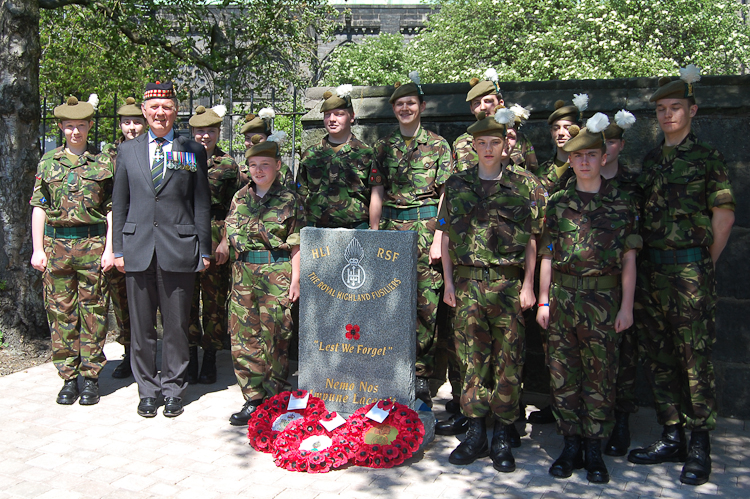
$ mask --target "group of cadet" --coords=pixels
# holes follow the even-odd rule
[[[632,463],[685,462],[680,480],[693,486],[707,482],[711,471],[709,431],[716,427],[716,408],[711,352],[715,337],[715,265],[727,241],[734,219],[734,200],[722,155],[692,133],[691,124],[697,110],[693,86],[700,73],[688,66],[679,79],[663,78],[651,98],[664,139],[639,165],[626,165],[618,158],[635,117],[624,109],[611,118],[599,112],[584,120],[589,97],[579,93],[568,106],[560,100],[547,121],[556,153],[539,165],[531,142],[519,129],[530,113],[518,104],[506,108],[494,71],[474,80],[466,99],[477,121],[452,145],[420,123],[427,103],[416,73],[406,85],[397,83],[389,101],[399,125],[371,148],[351,133],[355,118],[351,84],[326,92],[320,109],[327,135],[303,153],[296,176],[280,160],[281,133],[271,133],[272,109],[248,116],[242,131],[246,138],[245,165],[239,166],[217,146],[224,109],[198,107],[190,122],[193,139],[204,147],[208,163],[191,169],[175,159],[172,167],[187,175],[206,172],[210,194],[211,252],[204,255],[200,230],[187,231],[208,268],[186,290],[192,296],[187,359],[170,374],[178,395],[165,397],[165,417],[182,413],[181,397],[187,382],[213,383],[216,378],[215,354],[229,331],[235,373],[246,402],[229,423],[243,426],[264,399],[288,388],[288,349],[292,334],[292,303],[299,299],[300,229],[306,227],[416,231],[419,239],[416,350],[416,397],[432,407],[429,378],[438,377],[441,354],[446,359],[454,398],[445,405],[452,417],[436,425],[438,435],[467,434],[448,459],[461,466],[489,456],[498,472],[515,471],[512,449],[522,446],[515,422],[526,418],[521,395],[525,348],[525,321],[534,317],[543,330],[546,363],[550,373],[550,406],[546,411],[564,438],[563,450],[548,472],[562,479],[584,467],[590,482],[607,483],[610,478],[602,455],[626,455]],[[108,283],[122,334],[128,328],[127,299],[114,266],[128,261],[127,239],[136,230],[127,209],[111,212],[113,184],[128,182],[115,166],[122,147],[97,154],[85,141],[94,107],[71,99],[54,110],[67,143],[41,159],[33,196],[34,267],[43,270],[55,364],[64,383],[57,402],[70,405],[79,397],[77,375],[85,377],[80,404],[98,403],[97,379],[103,365],[105,287]],[[662,437],[648,447],[630,450],[629,414],[636,411],[635,374],[639,353],[653,390]],[[148,113],[148,99],[175,99],[171,84],[149,84],[142,107],[129,100],[120,110],[123,142],[138,135],[165,118]],[[136,373],[142,400],[137,412],[146,418],[156,414],[155,398]],[[123,334],[127,358],[114,373],[123,377],[142,368]],[[147,172],[154,180],[153,196],[159,201],[160,156],[151,153]],[[438,309],[442,309],[449,325],[438,333]],[[529,416],[545,423],[545,409]],[[204,350],[202,368],[198,371],[198,345]],[[487,418],[493,420],[492,439],[487,439]],[[199,295],[202,299],[203,325],[199,325]]]

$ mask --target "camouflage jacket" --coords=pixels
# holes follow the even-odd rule
[[[292,170],[289,166],[282,162],[278,175],[281,182],[287,189],[295,191],[295,187],[294,178]],[[251,176],[246,161],[238,165],[237,176],[237,188],[238,190],[244,187],[251,182]]]
[[[225,225],[229,242],[237,253],[252,250],[284,250],[291,251],[293,247],[300,245],[300,229],[306,225],[302,203],[297,194],[287,189],[277,177],[267,193],[260,199],[255,193],[255,185],[252,181],[235,194]]]
[[[208,179],[211,198],[211,206],[212,210],[216,210],[225,211],[229,209],[233,197],[237,189],[238,166],[232,156],[225,153],[218,147],[215,147],[213,156],[209,158],[207,162],[208,170]]]
[[[69,227],[105,223],[107,213],[111,211],[114,169],[109,155],[98,153],[90,144],[88,149],[79,159],[77,164],[73,165],[64,152],[64,147],[60,147],[45,154],[39,163],[33,192],[30,202],[31,206],[39,207],[45,210],[47,217],[47,225],[54,227]]]
[[[534,173],[550,195],[559,190],[565,187],[570,180],[576,176],[573,170],[566,161],[565,165],[569,166],[564,171],[562,175],[558,176],[557,171],[557,167],[556,156],[553,157],[542,163]]]
[[[599,191],[589,203],[584,204],[576,188],[577,183],[575,177],[564,188],[551,195],[548,204],[544,231],[539,247],[539,254],[543,256],[551,256],[553,269],[564,274],[579,276],[619,275],[622,271],[622,257],[627,250],[642,248],[642,240],[638,233],[638,220],[637,209],[627,192],[623,190],[615,180],[603,180]]]
[[[484,189],[477,167],[451,175],[445,187],[445,196],[438,218],[438,228],[448,234],[450,255],[454,264],[481,267],[497,265],[508,265],[523,266],[525,261],[525,247],[532,235],[541,233],[545,212],[547,194],[536,177],[523,168],[511,164],[506,166],[501,177],[487,193]]]
[[[452,173],[452,163],[449,145],[445,139],[434,133],[421,127],[408,149],[398,128],[388,136],[378,142],[375,148],[375,166],[377,171],[370,174],[370,186],[384,185],[385,189],[384,206],[395,208],[413,208],[432,205],[437,207],[439,200],[439,189],[445,183]]]
[[[455,139],[453,146],[453,157],[454,171],[459,172],[468,169],[478,163],[478,156],[473,146],[473,136],[467,132]],[[527,137],[520,132],[516,132],[518,137],[516,144],[510,154],[511,159],[514,164],[527,169],[533,172],[537,169],[538,164],[533,146]]]
[[[308,223],[323,227],[344,227],[369,220],[370,189],[368,183],[368,176],[372,173],[374,153],[372,149],[352,135],[351,139],[336,153],[325,136],[320,143],[307,149],[302,157],[297,177],[297,192],[304,201]]]
[[[102,148],[101,152],[108,155],[112,161],[116,170],[116,161],[118,146],[125,141],[125,137],[121,135],[115,142],[111,143],[106,143]]]
[[[711,246],[713,242],[711,219],[711,208],[718,207],[734,209],[735,203],[723,156],[709,144],[702,142],[691,132],[682,142],[667,154],[663,154],[663,143],[648,153],[644,160],[638,183],[643,193],[642,218],[642,234],[645,246],[661,250]]]

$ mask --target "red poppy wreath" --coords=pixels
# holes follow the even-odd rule
[[[293,471],[313,473],[325,473],[349,463],[355,451],[343,433],[344,426],[340,426],[329,432],[324,426],[323,422],[332,422],[338,414],[334,413],[328,413],[319,420],[310,420],[304,419],[291,422],[277,437],[273,445],[274,462],[278,467]]]
[[[400,464],[418,450],[424,438],[424,427],[416,412],[402,404],[388,400],[377,402],[378,408],[389,413],[381,424],[365,416],[376,404],[370,404],[359,409],[349,418],[344,429],[345,436],[355,448],[354,461],[356,465],[378,468],[389,468]]]
[[[322,400],[316,397],[310,396],[304,409],[288,410],[289,401],[292,395],[297,398],[303,398],[308,393],[304,390],[297,390],[293,392],[287,391],[271,397],[258,407],[248,422],[248,436],[251,446],[258,451],[268,453],[273,452],[273,444],[278,435],[293,421],[304,419],[315,421],[326,413],[325,405]]]

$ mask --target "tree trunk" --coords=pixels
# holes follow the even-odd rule
[[[39,126],[40,122],[39,81],[40,42],[39,37],[39,9],[37,0],[0,0],[0,272],[0,334],[7,346],[17,347],[27,339],[49,335],[42,296],[41,274],[30,267],[31,252],[30,207],[28,202],[32,192],[36,168],[39,158]]]

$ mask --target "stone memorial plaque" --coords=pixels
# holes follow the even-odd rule
[[[340,229],[323,229],[308,227],[301,230],[301,249],[299,353],[299,386],[325,401],[327,409],[349,415],[362,406],[378,400],[390,398],[415,409],[416,291],[417,233],[409,231],[379,231]]]

